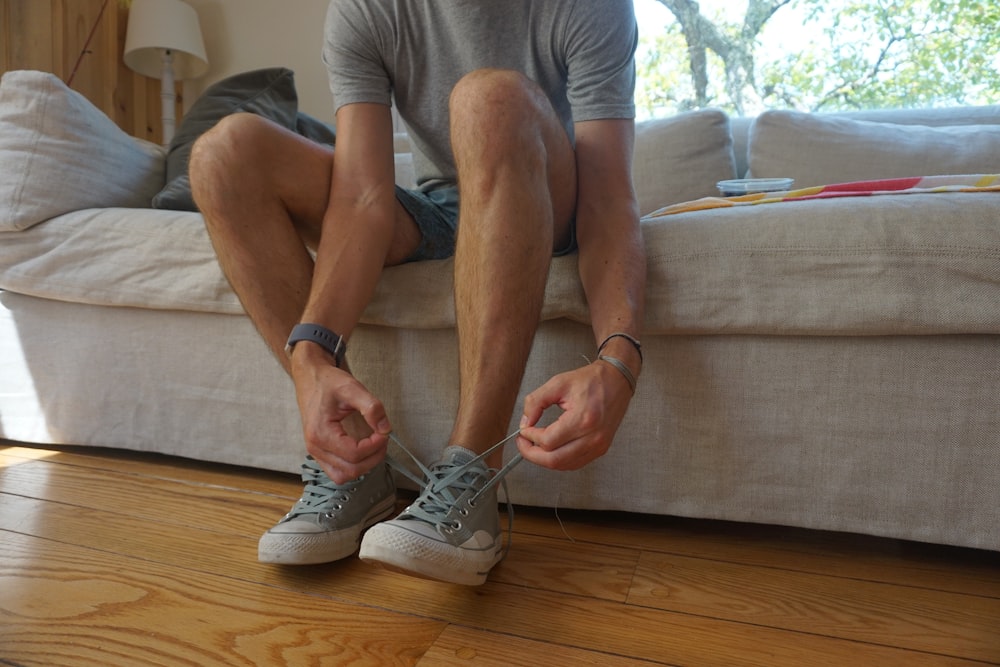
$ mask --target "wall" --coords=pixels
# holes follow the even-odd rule
[[[333,122],[332,102],[321,57],[323,28],[328,0],[185,0],[198,11],[209,61],[209,70],[202,79],[185,83],[185,97],[189,104],[209,85],[231,74],[264,67],[283,66],[295,71],[300,110],[328,122]]]
[[[92,27],[100,14],[103,0],[0,0],[0,72],[18,69],[31,69],[52,72],[65,81],[69,79]],[[120,9],[116,0],[110,0],[92,40],[72,82],[72,88],[80,92],[130,134],[158,142],[162,135],[161,120],[160,81],[135,74],[124,65],[122,59],[128,10]]]
[[[332,103],[321,58],[323,28],[328,0],[185,0],[198,11],[210,67],[202,79],[178,83],[178,119],[207,86],[234,73],[265,67],[282,66],[295,70],[300,109],[327,122],[333,122]],[[34,69],[52,72],[66,81],[103,4],[103,0],[0,0],[0,72],[16,69]],[[143,77],[126,68],[122,60],[128,12],[111,0],[72,85],[130,134],[158,142],[162,136],[159,80]]]

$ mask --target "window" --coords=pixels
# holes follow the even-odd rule
[[[991,104],[1000,102],[1000,4],[993,0],[702,0],[634,0],[640,31],[636,100],[640,119],[668,115],[695,108],[718,107],[738,115],[754,115],[767,107],[817,111]]]

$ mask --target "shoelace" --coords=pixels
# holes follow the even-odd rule
[[[499,470],[485,468],[481,471],[469,469],[481,462],[493,452],[517,436],[520,431],[515,431],[463,465],[441,464],[428,468],[392,433],[388,436],[421,470],[423,477],[419,477],[389,455],[385,461],[395,470],[417,484],[423,491],[417,501],[410,508],[411,515],[435,525],[441,524],[459,496],[465,491],[474,487],[480,476],[491,473],[495,473],[468,502],[473,505],[483,495],[499,483],[503,489],[506,500],[508,515],[508,535],[505,557],[510,548],[514,516],[513,506],[510,500],[505,477],[524,458],[517,453]],[[335,484],[310,455],[302,465],[302,479],[305,484],[302,496],[287,514],[286,520],[306,514],[328,513],[342,509],[342,504],[364,479],[365,475],[344,484]]]
[[[305,484],[302,496],[291,509],[286,518],[292,518],[306,514],[315,514],[341,510],[343,504],[366,476],[362,476],[345,484],[335,484],[312,457],[308,456],[302,466],[302,479]]]
[[[508,515],[507,542],[504,552],[505,558],[511,545],[514,517],[513,505],[510,500],[505,477],[523,458],[518,452],[500,470],[483,467],[477,471],[471,468],[477,466],[493,452],[520,434],[518,429],[464,464],[457,465],[446,463],[427,468],[391,433],[389,438],[419,466],[426,480],[422,493],[408,509],[409,513],[419,519],[436,526],[444,524],[448,513],[462,493],[474,487],[481,477],[494,473],[469,500],[469,504],[474,506],[478,499],[497,485],[501,484],[506,501]],[[416,477],[408,474],[412,480]]]

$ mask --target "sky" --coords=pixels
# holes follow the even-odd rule
[[[801,51],[807,46],[809,40],[816,38],[821,29],[814,25],[804,25],[803,12],[795,8],[794,4],[780,9],[769,19],[762,32],[755,52],[761,62],[781,59],[786,53]],[[639,29],[640,39],[653,37],[665,31],[668,25],[674,24],[676,20],[671,12],[661,3],[656,0],[633,0]],[[702,14],[711,19],[721,16],[726,11],[739,13],[731,20],[735,23],[740,22],[747,5],[746,1],[724,0],[698,0]],[[646,119],[649,113],[646,109],[637,109],[637,118]],[[641,40],[636,58],[643,58],[644,45]]]
[[[669,11],[660,3],[655,0],[633,0],[637,21],[641,30],[661,28],[668,22],[670,15]]]
[[[781,40],[770,40],[771,44],[781,44],[784,50],[797,50],[799,46],[803,46],[811,37],[810,31],[804,29],[800,11],[793,6],[787,6],[780,9],[767,23],[764,33],[765,37],[769,32],[781,35]],[[674,17],[666,7],[656,0],[633,0],[638,24],[641,35],[652,35],[662,31],[666,26],[674,21]],[[710,17],[727,10],[731,11],[736,7],[742,13],[746,6],[745,2],[734,2],[734,0],[700,0],[701,12]],[[767,42],[763,46],[766,53]]]
[[[795,6],[803,3],[794,2],[779,9],[768,21],[761,34],[755,52],[759,62],[776,61],[791,53],[799,53],[807,50],[811,42],[824,39],[823,26],[816,22],[806,22],[806,11]],[[633,0],[639,27],[640,38],[651,37],[663,32],[667,26],[675,22],[673,15],[665,6],[656,0]],[[746,0],[698,0],[702,13],[711,19],[727,11],[738,14],[732,18],[734,23],[739,22],[747,5]],[[828,7],[836,8],[842,5],[843,0],[828,0]],[[1000,52],[993,59],[995,69],[1000,73]],[[642,48],[640,43],[640,58]]]

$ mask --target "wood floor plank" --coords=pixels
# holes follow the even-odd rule
[[[0,494],[0,529],[138,559],[164,563],[206,572],[227,572],[232,564],[256,561],[256,538],[214,530],[211,520],[203,521],[207,526],[187,526],[180,529],[169,523],[81,506],[70,506],[34,498],[4,494]],[[202,518],[207,516],[193,503],[189,512],[192,517]]]
[[[520,638],[674,665],[730,666],[873,665],[895,664],[916,666],[977,664],[966,660],[835,639],[816,635],[776,630],[767,627],[675,613],[593,599],[522,588],[491,582],[476,590],[443,586],[387,572],[376,578],[354,577],[338,579],[334,588],[350,599],[377,599],[392,591],[392,609],[408,609],[418,614],[473,629],[500,631]],[[301,580],[300,585],[317,585],[315,581]],[[318,583],[324,591],[329,582]]]
[[[860,536],[728,522],[709,522],[669,517],[655,517],[613,512],[578,512],[567,510],[557,512],[539,508],[518,508],[515,529],[519,534],[535,534],[561,539],[610,545],[753,565],[773,565],[795,570],[1000,598],[1000,552],[988,552]],[[260,509],[265,514],[273,510],[279,517],[301,490],[301,484],[291,475],[188,461],[174,457],[77,447],[63,450],[29,447],[0,441],[0,455],[35,457],[42,451],[56,454],[47,461],[144,475],[233,487],[233,474],[239,474],[239,488],[274,496],[280,500],[258,499],[267,506]]]
[[[231,522],[214,520],[204,522],[200,528],[190,528],[191,517],[215,517],[231,512],[231,506],[244,506],[238,499],[199,497],[197,489],[188,489],[187,507],[163,501],[160,492],[155,493],[156,501],[136,507],[117,502],[120,491],[111,493],[112,506],[130,519],[120,522],[104,518],[105,511],[100,509],[104,485],[94,485],[77,491],[72,508],[52,508],[24,495],[0,496],[0,527],[102,549],[119,549],[135,542],[131,556],[150,559],[164,557],[175,563],[196,567],[208,556],[221,555],[218,569],[234,559],[256,562],[256,541],[264,526],[270,525],[276,513],[252,530]],[[495,580],[546,590],[624,601],[639,557],[638,552],[600,546],[575,551],[551,539],[527,536],[524,540],[516,539],[518,548],[508,555],[508,568],[499,568],[493,575]],[[56,497],[55,503],[63,503],[60,483],[45,486],[45,493]],[[171,527],[184,529],[183,533],[164,541],[155,537]],[[203,549],[204,543],[212,543],[210,552]],[[65,516],[73,516],[72,523],[63,522]],[[158,488],[165,483],[159,481],[150,488]],[[231,523],[236,529],[224,530]]]
[[[515,533],[512,547],[504,563],[504,567],[498,569],[493,577],[495,581],[542,590],[548,590],[621,602],[626,601],[640,555],[640,551],[602,545],[588,545],[584,548],[575,548],[573,544],[556,539]]]
[[[587,512],[560,510],[558,522],[552,510],[533,508],[519,511],[517,526],[519,532],[614,545],[623,547],[748,565],[771,566],[808,573],[822,574],[1000,598],[1000,553],[855,535],[805,530],[785,527],[640,515],[617,512]]]
[[[302,488],[297,475],[192,460],[149,453],[89,447],[31,447],[21,444],[0,440],[0,467],[20,463],[37,460],[95,470],[105,470],[153,478],[227,487],[232,487],[236,482],[241,490],[260,493],[296,497]]]
[[[28,462],[0,470],[0,490],[13,495],[38,498],[79,508],[101,509],[106,508],[141,519],[181,527],[189,525],[194,517],[211,518],[201,526],[215,532],[255,539],[286,512],[291,502],[286,498],[257,493],[247,493],[234,488],[215,484],[207,485],[169,479],[158,476],[142,479],[143,495],[156,498],[154,503],[136,497],[137,480],[133,475],[107,470],[53,464],[50,460]],[[551,538],[526,536],[515,540],[519,548],[509,556],[518,567],[507,568],[500,579],[520,585],[624,601],[638,561],[639,551],[596,545],[581,550]]]
[[[325,566],[290,568],[266,566],[256,562],[256,538],[286,510],[301,488],[294,476],[203,464],[152,455],[70,448],[43,449],[6,447],[0,441],[0,531],[0,545],[28,538],[40,553],[71,554],[96,563],[106,561],[121,578],[135,575],[152,585],[160,568],[167,572],[165,600],[217,600],[205,591],[231,591],[238,601],[286,595],[294,609],[330,605],[428,622],[442,635],[429,645],[422,666],[441,655],[442,664],[514,664],[521,651],[503,655],[512,645],[582,665],[593,656],[675,665],[982,665],[954,654],[993,660],[988,636],[1000,590],[1000,554],[802,530],[622,514],[562,511],[518,509],[513,549],[485,586],[473,589],[438,584],[380,571],[353,559]],[[130,606],[121,579],[81,577],[69,579],[69,588],[50,595],[44,579],[61,580],[44,573],[28,577],[43,611],[59,612],[57,603],[119,595],[99,609]],[[305,660],[286,664],[321,664],[311,637],[299,630],[297,648]],[[73,622],[84,642],[105,627]],[[183,630],[185,621],[177,611],[168,617]],[[165,624],[156,636],[172,637],[174,630]],[[238,650],[229,664],[245,664]],[[0,573],[8,563],[0,548]],[[253,616],[237,615],[236,626]],[[195,615],[209,613],[198,603]]]
[[[327,566],[286,568],[264,566],[255,561],[255,540],[195,529],[172,531],[150,521],[83,507],[67,514],[55,503],[5,494],[0,497],[0,528],[136,559],[162,563],[187,571],[192,581],[205,574],[308,596],[322,596],[348,605],[364,605],[475,629],[499,630],[521,638],[671,664],[778,666],[782,665],[865,664],[948,665],[970,664],[963,660],[745,624],[494,582],[475,588],[445,585],[384,572],[351,559]]]
[[[893,637],[895,646],[931,653],[951,655],[989,662],[1000,662],[1000,599],[794,572],[781,569],[739,565],[647,552],[642,555],[636,578],[628,599],[629,603],[681,612],[849,639],[861,642],[880,643],[887,636]]]
[[[273,586],[245,586],[226,577],[192,576],[190,571],[158,563],[140,561],[18,534],[0,533],[0,648],[0,663],[30,666],[76,666],[133,667],[137,665],[191,666],[232,665],[414,665],[444,629],[444,623],[357,605],[348,605],[318,596],[294,595]]]
[[[446,629],[419,662],[417,667],[544,667],[652,667],[663,664],[603,653],[518,638],[503,634],[476,630],[450,625]]]
[[[57,464],[50,460],[38,460],[0,469],[0,492],[28,497],[35,497],[80,507],[109,508],[138,517],[181,526],[192,522],[192,510],[200,505],[212,511],[210,525],[217,531],[248,536],[259,536],[263,526],[270,526],[286,512],[292,503],[287,497],[241,490],[226,486],[193,481],[144,476],[108,470]],[[147,497],[155,492],[155,502],[149,502]],[[287,490],[301,491],[299,487],[288,486]]]

